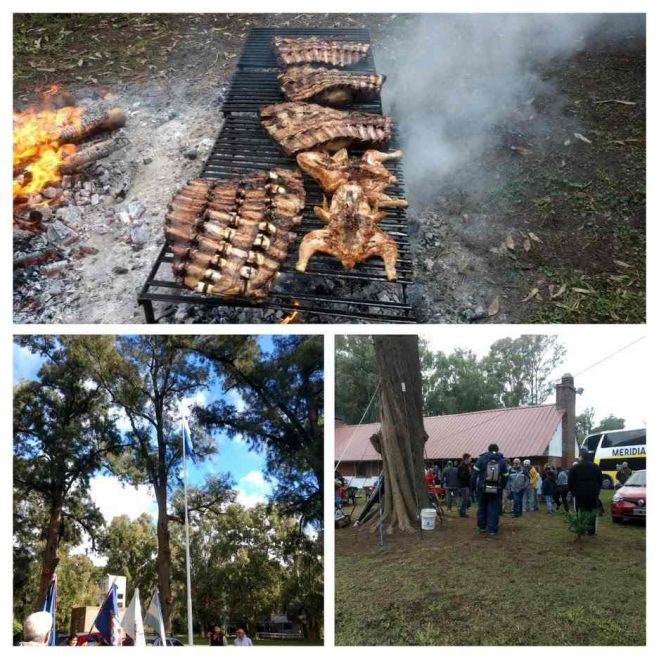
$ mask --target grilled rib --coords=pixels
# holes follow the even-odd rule
[[[298,66],[289,68],[278,76],[280,87],[285,97],[291,101],[314,101],[331,105],[343,105],[350,102],[356,97],[371,98],[380,92],[385,80],[385,76],[377,74],[352,73],[339,70],[308,66]]]
[[[337,110],[313,104],[294,102],[263,106],[260,111],[262,125],[288,156],[293,155],[301,151],[323,148],[334,152],[355,142],[369,144],[385,144],[391,139],[392,117],[371,113],[363,113]]]
[[[330,40],[322,40],[316,37],[283,37],[279,36],[273,38],[273,45],[276,56],[280,64],[286,65],[308,63],[323,63],[338,66],[347,66],[355,64],[367,56],[370,45],[365,43]]]

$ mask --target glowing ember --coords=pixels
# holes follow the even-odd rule
[[[59,136],[63,127],[78,124],[81,116],[80,109],[75,107],[66,107],[58,110],[39,110],[31,109],[14,114],[13,131],[13,163],[14,173],[18,175],[13,184],[13,197],[26,196],[39,192],[48,185],[61,179],[59,168],[64,159],[75,151],[75,146],[70,144],[59,145]]]
[[[297,319],[299,315],[299,311],[294,311],[283,319],[282,320],[280,324],[289,324],[293,323]],[[293,301],[293,306],[299,307],[299,302],[296,300]]]

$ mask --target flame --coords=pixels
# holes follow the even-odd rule
[[[296,310],[287,316],[282,320],[280,324],[290,324],[294,322],[299,316],[300,312]],[[298,300],[293,300],[293,306],[298,307],[300,306]]]
[[[49,184],[61,179],[59,168],[66,157],[75,152],[75,146],[70,144],[60,145],[58,139],[63,126],[80,123],[81,113],[79,108],[67,107],[56,110],[47,109],[39,110],[32,108],[14,114],[13,131],[13,169],[21,174],[14,180],[13,191],[14,200],[19,196],[26,196],[40,192]],[[51,95],[57,91],[54,86],[45,93]]]

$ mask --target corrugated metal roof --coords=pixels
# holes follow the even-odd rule
[[[426,446],[427,459],[446,459],[458,457],[467,452],[474,456],[484,453],[491,442],[496,442],[506,457],[540,456],[544,453],[564,414],[554,405],[533,406],[498,409],[451,415],[425,417],[424,424],[429,437]],[[336,427],[335,432],[335,459],[344,462],[379,460],[380,456],[374,450],[369,440],[370,436],[379,429],[379,423]]]

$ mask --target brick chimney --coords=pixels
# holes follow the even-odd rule
[[[576,411],[576,391],[574,385],[574,379],[572,375],[568,373],[563,375],[560,384],[556,385],[556,407],[564,412],[562,423],[562,466],[567,467],[571,464],[575,456]]]

